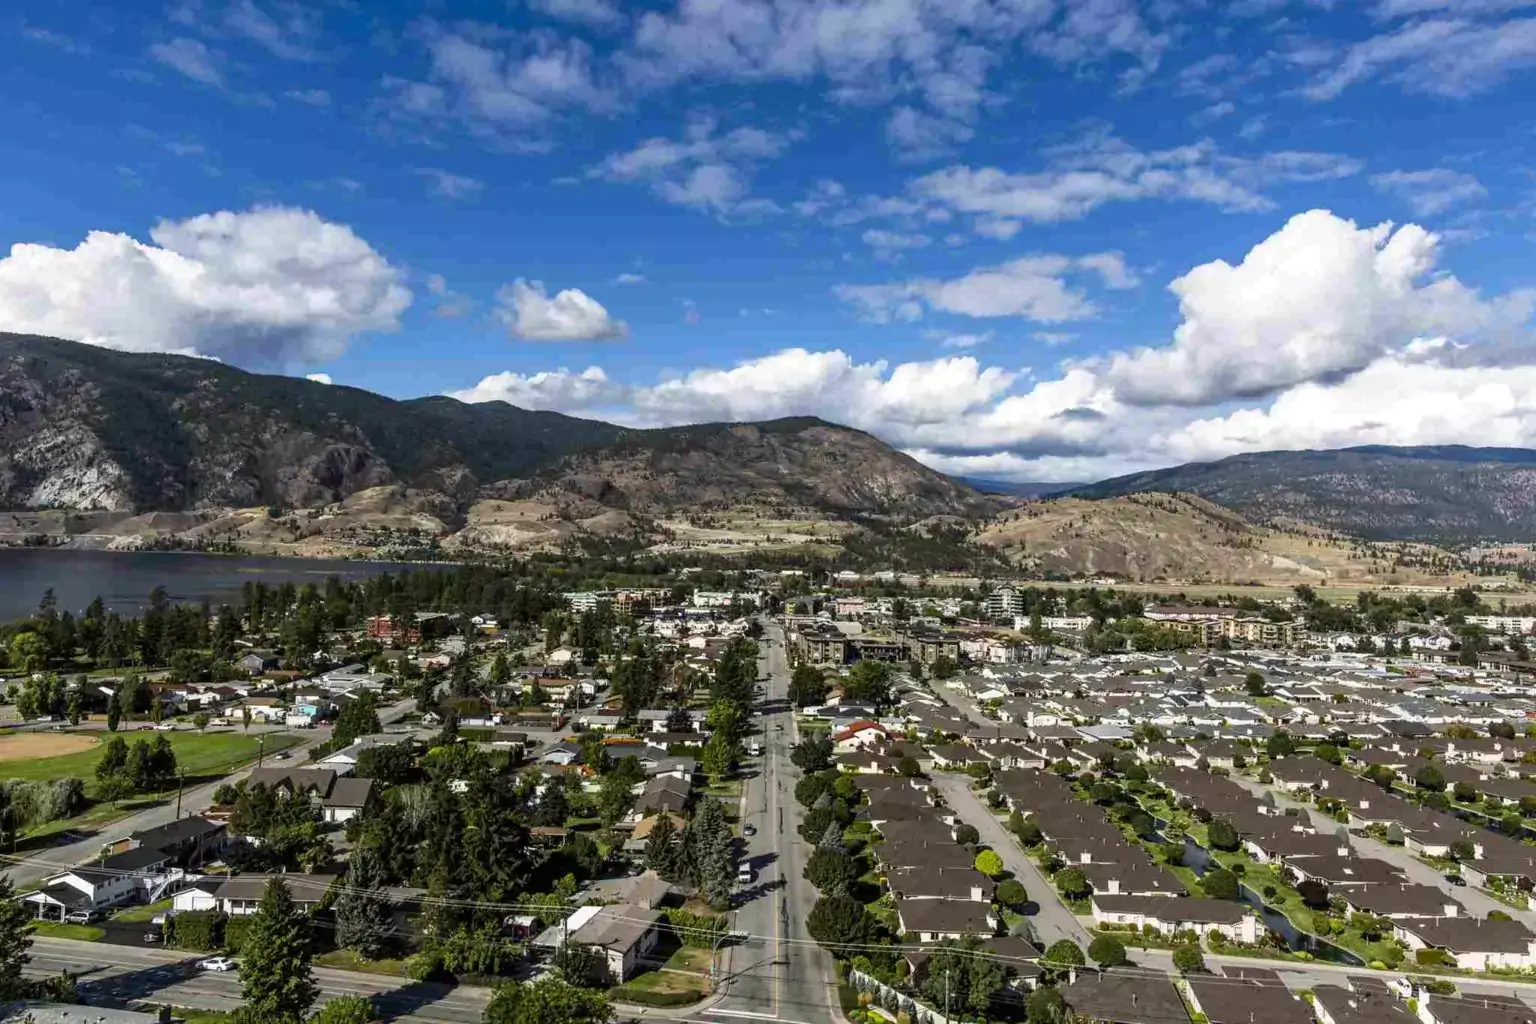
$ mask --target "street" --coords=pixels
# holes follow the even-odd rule
[[[762,700],[765,711],[758,719],[764,744],[757,775],[748,780],[744,794],[745,818],[758,832],[746,840],[745,859],[755,868],[756,880],[743,890],[746,900],[735,913],[735,930],[752,937],[724,955],[724,995],[718,1002],[696,1014],[697,1019],[740,1020],[779,1020],[812,1024],[840,1017],[830,959],[811,942],[805,923],[817,893],[800,875],[809,850],[797,834],[802,814],[792,792],[799,772],[791,767],[790,751],[795,739],[795,723],[788,702],[789,672],[780,628],[769,625],[759,660],[766,678]]]
[[[45,847],[19,858],[2,858],[9,866],[9,873],[17,891],[26,891],[46,877],[85,862],[99,855],[103,844],[112,838],[170,823],[177,818],[175,797],[160,804],[134,813],[102,827],[100,831],[72,842]],[[211,804],[214,791],[223,784],[237,782],[250,774],[250,765],[215,781],[186,790],[181,801],[183,815],[194,813]],[[331,730],[326,727],[317,729],[299,745],[288,748],[288,764],[301,765],[311,749],[330,738]],[[380,723],[386,726],[401,719],[415,709],[415,699],[407,699],[380,711]]]
[[[197,1009],[231,1011],[242,1006],[240,979],[236,972],[220,973],[200,971],[196,966],[206,955],[153,948],[141,948],[35,936],[27,973],[33,977],[53,976],[67,970],[77,975],[80,999],[93,1005],[122,1006],[138,1001]],[[491,992],[485,988],[424,983],[357,972],[318,968],[314,971],[322,1001],[344,995],[371,995],[382,1012],[391,1017],[451,1024],[478,1024]]]

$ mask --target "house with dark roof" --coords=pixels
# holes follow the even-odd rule
[[[632,975],[639,964],[659,943],[662,926],[662,912],[633,904],[619,904],[610,906],[591,905],[580,908],[561,924],[549,929],[534,940],[534,946],[552,949],[571,946],[583,948],[595,954],[597,976],[590,980],[611,984],[621,983]]]
[[[1104,1024],[1189,1024],[1190,1017],[1170,978],[1116,973],[1112,970],[1099,974],[1083,971],[1075,971],[1069,984],[1060,988],[1061,995],[1075,1017]]]
[[[1468,914],[1467,909],[1438,887],[1419,884],[1406,883],[1402,884],[1374,884],[1341,888],[1336,895],[1343,899],[1350,912],[1367,914],[1394,919],[1413,918],[1458,917]]]
[[[1386,986],[1367,987],[1360,984],[1363,979],[1351,977],[1349,988],[1332,985],[1317,985],[1313,987],[1314,998],[1313,1011],[1320,1024],[1423,1024]]]
[[[1419,988],[1415,993],[1422,1024],[1536,1024],[1536,1011],[1518,997],[1468,993],[1455,997],[1440,996]]]
[[[213,891],[213,898],[222,912],[231,916],[246,916],[255,914],[270,880],[275,877],[283,880],[293,902],[305,911],[311,911],[321,903],[337,876],[330,874],[293,873],[276,875],[253,873],[228,876]]]
[[[996,933],[998,920],[989,904],[971,900],[935,899],[905,899],[897,898],[896,911],[903,935],[918,942],[935,942],[947,939],[959,939],[971,936],[986,937]]]
[[[1190,974],[1185,980],[1191,1009],[1204,1015],[1210,1024],[1311,1024],[1314,1019],[1310,1005],[1290,991],[1277,972],[1244,967],[1237,977]]]
[[[162,852],[178,867],[195,868],[220,855],[228,837],[228,824],[196,815],[190,815],[159,826],[130,833],[127,838],[115,842],[114,847],[119,853],[126,850],[147,849]]]
[[[1410,951],[1431,948],[1442,949],[1453,958],[1457,966],[1465,970],[1484,971],[1494,967],[1520,969],[1536,966],[1536,936],[1520,922],[1457,917],[1396,920],[1392,935]]]

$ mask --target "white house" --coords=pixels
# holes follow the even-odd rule
[[[1394,920],[1393,936],[1411,952],[1430,947],[1445,950],[1460,968],[1473,971],[1485,971],[1491,968],[1526,969],[1536,967],[1536,937],[1521,922],[1455,917]]]
[[[1203,937],[1219,933],[1228,940],[1250,944],[1256,942],[1259,934],[1258,919],[1242,904],[1225,900],[1122,895],[1094,894],[1090,898],[1095,923],[1101,926],[1108,924],[1131,925],[1139,929],[1149,925],[1160,934],[1167,935],[1186,930],[1193,930]]]

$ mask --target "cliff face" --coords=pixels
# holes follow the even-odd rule
[[[316,510],[380,488],[407,488],[451,521],[480,500],[539,495],[541,500],[655,514],[744,503],[806,506],[830,513],[913,520],[936,514],[984,515],[996,506],[968,487],[921,465],[869,435],[811,419],[642,430],[495,403],[468,405],[442,397],[399,402],[361,390],[246,372],[218,363],[186,357],[128,354],[52,339],[0,334],[0,509],[100,509],[139,513],[275,506]]]

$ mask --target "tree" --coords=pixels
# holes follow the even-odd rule
[[[326,1002],[310,1019],[310,1024],[367,1024],[380,1018],[369,997],[352,995],[337,997]]]
[[[700,764],[705,773],[718,783],[730,775],[734,765],[734,755],[732,743],[724,732],[715,732],[704,747],[700,759]]]
[[[1272,759],[1288,756],[1295,752],[1295,742],[1291,735],[1283,729],[1272,734],[1266,742],[1266,753]]]
[[[1524,830],[1523,822],[1519,813],[1510,812],[1503,815],[1500,820],[1500,829],[1507,835],[1519,838]]]
[[[1086,966],[1086,961],[1083,952],[1075,943],[1066,939],[1061,939],[1051,945],[1046,951],[1042,961],[1046,966],[1063,968]]]
[[[1306,906],[1313,909],[1325,909],[1328,905],[1328,888],[1326,884],[1316,879],[1308,879],[1303,881],[1296,886],[1299,895]]]
[[[908,778],[914,778],[920,776],[922,772],[921,766],[916,758],[910,755],[906,755],[899,760],[897,768],[899,774]]]
[[[1442,770],[1436,765],[1432,763],[1425,765],[1418,770],[1414,780],[1417,787],[1428,792],[1443,792],[1447,786]]]
[[[602,778],[597,799],[597,807],[599,816],[605,826],[611,828],[629,813],[634,799],[633,786],[631,780],[623,774],[611,773]]]
[[[257,911],[252,920],[242,952],[240,976],[246,1017],[253,1024],[289,1024],[302,1020],[319,993],[310,968],[312,955],[306,916],[293,901],[286,883],[278,876],[269,880]]]
[[[347,891],[338,899],[335,908],[337,946],[355,951],[367,959],[379,959],[387,949],[394,932],[392,912],[381,888],[386,882],[384,865],[377,849],[369,845],[360,845],[352,852],[346,876]]]
[[[875,930],[875,922],[861,902],[844,895],[825,895],[818,899],[807,917],[807,928],[811,937],[837,955],[843,955],[847,946],[867,943]]]
[[[107,710],[107,723],[109,731],[115,733],[118,729],[121,719],[121,712],[119,704],[116,700],[109,700]]]
[[[601,992],[576,986],[558,977],[546,977],[532,983],[514,983],[497,987],[482,1016],[483,1024],[606,1024],[614,1018],[613,1010],[606,995]]]
[[[845,853],[840,853],[818,848],[807,861],[803,871],[804,877],[821,893],[847,895],[848,886],[861,874],[858,863]]]
[[[1063,997],[1056,986],[1042,985],[1029,994],[1026,1004],[1027,1021],[1031,1024],[1061,1024],[1069,1018]]]
[[[985,1014],[1007,980],[1001,963],[985,955],[978,939],[968,938],[957,942],[943,942],[933,948],[921,990],[935,1005],[952,1013]]]
[[[1478,797],[1477,790],[1469,781],[1459,781],[1453,785],[1453,797],[1456,801],[1464,803],[1472,803],[1477,801]]]
[[[95,769],[95,774],[98,782],[105,782],[111,777],[122,774],[128,766],[129,754],[128,745],[122,737],[114,737],[109,741],[100,758]]]
[[[1228,852],[1234,851],[1238,848],[1240,841],[1237,833],[1233,826],[1225,820],[1220,818],[1213,818],[1208,827],[1208,836],[1211,846],[1216,849]]]
[[[1264,676],[1259,671],[1251,671],[1246,674],[1244,681],[1245,692],[1252,697],[1268,696],[1268,687]]]
[[[892,672],[890,666],[884,662],[865,660],[857,662],[850,670],[844,684],[844,699],[853,703],[874,705],[878,710],[891,703],[891,686]]]
[[[652,827],[645,846],[644,860],[647,867],[668,881],[676,881],[681,873],[680,844],[677,828],[670,814],[663,813]]]
[[[30,995],[30,985],[22,973],[30,960],[29,950],[32,944],[33,920],[25,905],[16,899],[14,888],[9,875],[0,875],[0,1000],[13,1000]]]
[[[9,646],[9,658],[12,665],[28,675],[42,670],[46,664],[48,655],[48,643],[45,637],[38,633],[29,631],[19,633],[12,637]]]
[[[1021,844],[1027,847],[1034,847],[1043,842],[1044,836],[1037,823],[1032,818],[1023,820],[1019,827],[1013,829]]]
[[[346,747],[362,737],[381,733],[382,727],[377,710],[378,699],[375,694],[365,691],[354,700],[348,702],[338,715],[333,729],[332,740],[337,747]]]
[[[1111,935],[1105,934],[1097,937],[1089,944],[1088,955],[1102,967],[1113,967],[1125,965],[1128,961],[1124,945],[1119,939]]]
[[[1207,969],[1199,946],[1189,945],[1182,945],[1175,948],[1173,952],[1173,961],[1175,968],[1184,974],[1203,972]]]
[[[1005,867],[1000,856],[994,851],[986,849],[977,854],[975,861],[976,869],[991,878],[995,879],[1004,873]]]
[[[793,746],[791,753],[791,763],[807,775],[828,769],[832,766],[833,745],[829,736],[824,735],[808,736]]]
[[[825,703],[828,691],[828,687],[824,673],[811,665],[801,664],[795,668],[788,691],[788,698],[797,707],[801,708],[819,706]]]
[[[933,678],[940,681],[948,680],[954,676],[957,670],[954,662],[946,656],[942,655],[935,659],[931,667]]]
[[[955,830],[955,842],[965,846],[974,846],[980,841],[979,832],[975,827],[966,823],[960,823]]]
[[[1022,883],[1018,879],[1010,878],[998,883],[994,895],[996,902],[1003,906],[1016,909],[1025,905],[1029,900],[1027,891]]]
[[[1090,892],[1090,886],[1083,872],[1076,868],[1066,868],[1056,873],[1054,880],[1061,893],[1071,899],[1085,898]]]
[[[818,850],[843,854],[848,852],[844,840],[844,829],[836,822],[830,822],[817,845]]]
[[[1225,900],[1236,900],[1239,896],[1240,889],[1237,877],[1232,871],[1224,869],[1218,869],[1207,872],[1200,881],[1201,888],[1209,898]]]

